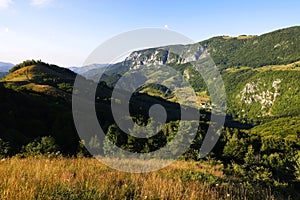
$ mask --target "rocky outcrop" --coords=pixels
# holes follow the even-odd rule
[[[266,83],[264,83],[259,80],[256,82],[248,82],[238,96],[236,97],[239,98],[242,103],[250,105],[254,103],[259,103],[261,107],[261,112],[263,116],[268,116],[272,115],[271,110],[271,108],[274,104],[278,95],[281,95],[278,91],[279,85],[281,83],[281,79],[277,79],[272,82],[271,88],[268,88]]]
[[[126,58],[125,62],[131,62],[131,66],[130,69],[137,69],[141,66],[158,66],[170,64],[183,64],[196,61],[202,58],[204,51],[205,53],[205,48],[201,46],[197,43],[197,44],[183,46],[181,45],[176,45],[162,48],[158,48],[150,49],[146,50],[136,51],[132,53]]]

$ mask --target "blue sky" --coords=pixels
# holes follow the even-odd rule
[[[236,36],[244,34],[251,35],[257,35],[281,28],[300,25],[300,17],[299,13],[300,1],[280,1],[276,0],[270,1],[251,0],[253,1],[219,1],[215,0],[207,1],[197,1],[153,0],[149,1],[143,0],[99,0],[95,1],[81,0],[0,0],[0,61],[18,63],[26,59],[38,59],[63,66],[80,66],[91,52],[100,44],[111,37],[123,32],[138,28],[153,27],[168,28],[183,34],[196,41],[200,41],[218,35],[227,35]]]

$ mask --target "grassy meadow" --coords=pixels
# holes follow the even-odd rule
[[[92,158],[57,158],[53,159],[43,158],[11,158],[0,161],[0,200],[21,199],[29,200],[34,199],[140,199],[276,199],[271,189],[251,186],[244,183],[239,183],[235,181],[235,177],[226,177],[223,172],[223,165],[209,162],[195,162],[177,161],[171,165],[159,171],[139,174],[126,173],[111,169]]]

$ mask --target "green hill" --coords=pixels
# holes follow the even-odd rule
[[[9,74],[5,77],[0,80],[1,82],[5,82],[7,87],[14,88],[21,90],[28,90],[32,92],[43,93],[47,93],[53,96],[61,96],[61,97],[65,96],[72,91],[72,87],[76,74],[68,69],[57,67],[59,66],[51,65],[47,64],[40,61],[36,61],[25,61],[11,69]]]
[[[262,36],[238,37],[217,37],[198,43],[201,45],[207,47],[209,52],[217,66],[222,69],[239,66],[260,67],[267,65],[287,64],[298,61],[300,60],[300,26],[296,26],[288,28],[279,30],[261,35]]]
[[[62,152],[67,154],[76,152],[79,139],[77,135],[72,120],[71,103],[71,97],[72,87],[76,74],[66,69],[40,62],[31,63],[27,61],[22,63],[20,68],[13,68],[8,75],[0,80],[0,90],[1,98],[0,103],[1,107],[0,120],[0,138],[9,142],[12,149],[10,153],[16,153],[20,151],[21,147],[39,137],[52,135],[61,147]]]
[[[295,66],[299,64],[289,64],[291,65],[269,66],[255,69],[251,68],[229,69],[223,72],[222,76],[225,84],[228,104],[228,112],[240,119],[246,120],[254,122],[258,122],[268,118],[274,118],[300,115],[300,90],[299,86],[300,74],[300,68]]]

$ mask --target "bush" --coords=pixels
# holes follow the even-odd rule
[[[0,157],[1,159],[7,157],[9,153],[10,147],[9,143],[4,141],[0,138]]]
[[[73,85],[69,83],[59,83],[61,84],[57,84],[58,88],[67,92],[70,92],[71,93],[73,89]]]
[[[45,155],[51,157],[55,157],[59,155],[60,155],[60,149],[58,145],[55,142],[54,138],[50,136],[45,136],[47,137],[38,138],[33,141],[25,146],[23,146],[21,152],[22,152],[21,155],[26,157],[29,156],[40,156]]]
[[[23,62],[14,66],[11,70],[10,68],[10,72],[9,70],[10,73],[22,68],[33,65],[38,64],[43,62],[40,60],[35,61],[37,60],[27,60]]]

